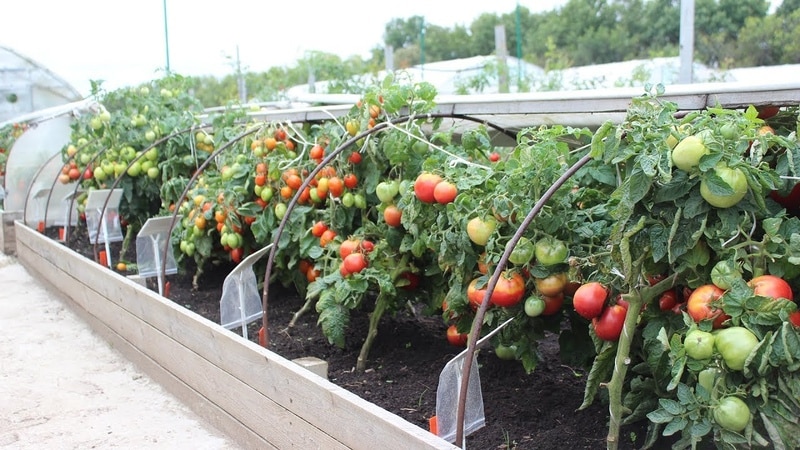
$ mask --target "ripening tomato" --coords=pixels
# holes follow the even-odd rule
[[[563,293],[565,287],[568,281],[565,273],[557,273],[549,275],[545,278],[535,278],[535,284],[537,289],[542,295],[553,296]]]
[[[485,218],[479,217],[475,217],[469,220],[466,229],[468,235],[471,241],[477,245],[484,246],[487,244],[490,237],[497,227],[496,219],[490,216]]]
[[[608,290],[601,282],[588,282],[583,284],[578,288],[573,296],[573,306],[576,312],[587,320],[591,320],[601,314],[605,305],[608,294]]]
[[[709,304],[713,301],[721,298],[725,291],[713,284],[706,284],[694,289],[687,301],[687,311],[691,318],[697,323],[709,319],[713,320],[713,328],[721,328],[723,322],[730,317],[720,309],[712,308]]]
[[[468,334],[459,332],[455,324],[452,324],[448,327],[446,336],[449,343],[454,346],[461,347],[466,346],[468,338]]]
[[[617,341],[621,334],[624,325],[627,309],[623,306],[619,304],[615,304],[604,309],[599,318],[592,319],[592,325],[596,334],[600,339],[608,341]]]
[[[773,275],[762,275],[751,279],[747,284],[754,289],[754,294],[775,299],[781,298],[789,300],[793,300],[793,294],[791,288],[787,282],[781,278]]]
[[[435,201],[434,192],[435,186],[442,181],[442,178],[436,174],[428,172],[422,172],[416,179],[414,183],[414,193],[419,200],[425,203],[432,203]]]

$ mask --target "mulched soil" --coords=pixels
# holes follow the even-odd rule
[[[377,337],[370,352],[367,371],[361,372],[355,369],[357,358],[368,328],[368,310],[353,312],[344,349],[331,345],[317,324],[317,314],[313,309],[302,316],[293,327],[287,327],[293,315],[305,302],[294,290],[271,284],[268,307],[270,350],[288,359],[312,355],[327,361],[329,378],[334,383],[424,429],[428,429],[428,419],[435,414],[437,386],[441,370],[461,349],[449,345],[445,338],[446,326],[440,317],[423,316],[417,311],[405,310],[393,316],[385,316],[380,324]],[[608,415],[607,405],[598,398],[588,409],[577,411],[582,401],[587,369],[564,365],[559,357],[558,335],[548,335],[540,344],[540,363],[532,373],[526,374],[520,363],[499,359],[490,349],[479,352],[478,358],[486,422],[486,426],[467,437],[466,447],[480,449],[605,449]],[[206,270],[199,280],[199,290],[192,289],[192,274],[169,275],[169,299],[219,324],[219,305],[223,282],[234,266],[220,265]],[[644,426],[622,430],[620,448],[635,448],[645,435]],[[93,249],[78,228],[70,240],[70,247],[93,259]],[[262,322],[256,321],[248,326],[248,336],[255,341]],[[112,244],[112,252],[119,256],[119,243]]]

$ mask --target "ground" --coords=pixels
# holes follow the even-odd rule
[[[276,284],[271,285],[268,307],[269,349],[288,359],[304,356],[314,356],[328,361],[330,381],[427,430],[428,419],[435,414],[437,387],[441,370],[461,349],[448,344],[445,338],[446,327],[440,316],[424,316],[409,310],[384,318],[380,323],[378,336],[371,350],[367,370],[361,373],[355,369],[358,354],[368,326],[368,310],[352,314],[345,347],[341,349],[329,343],[316,323],[317,315],[313,310],[302,316],[292,328],[287,327],[293,315],[302,306],[303,300],[295,291]],[[608,414],[607,404],[599,399],[588,409],[580,410],[587,373],[586,369],[567,366],[559,360],[557,335],[552,335],[540,342],[541,361],[535,371],[527,375],[519,362],[500,360],[491,349],[480,351],[478,358],[486,422],[486,426],[470,435],[465,443],[468,448],[487,449],[605,449]],[[233,266],[221,265],[207,271],[199,280],[199,290],[192,289],[191,274],[170,275],[169,299],[219,324],[219,303],[224,279]],[[642,442],[644,428],[623,430],[620,448],[635,448],[633,441]],[[256,342],[260,319],[249,326],[248,335]],[[91,246],[71,245],[87,256],[91,255]]]

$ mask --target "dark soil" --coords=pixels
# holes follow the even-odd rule
[[[378,335],[370,352],[367,371],[359,372],[355,368],[361,345],[367,333],[369,310],[353,312],[344,350],[331,345],[316,323],[318,314],[312,310],[301,317],[291,329],[288,325],[294,313],[302,307],[304,300],[292,289],[285,288],[277,284],[271,285],[268,307],[270,350],[288,359],[312,355],[327,361],[330,381],[426,430],[429,418],[435,414],[438,381],[441,370],[461,349],[449,345],[445,338],[446,326],[440,317],[424,316],[415,311],[406,310],[394,316],[385,316],[380,324]],[[486,426],[467,437],[466,448],[485,449],[603,449],[608,428],[608,405],[598,399],[587,409],[579,411],[587,374],[586,369],[570,367],[562,363],[558,354],[558,335],[551,335],[540,342],[540,363],[532,373],[526,374],[519,362],[500,360],[491,349],[480,351],[478,358],[486,422]],[[199,280],[199,290],[192,289],[192,273],[169,276],[169,299],[219,324],[219,304],[224,279],[233,267],[222,265],[207,270]],[[641,442],[646,430],[640,427],[622,431],[620,448],[635,448],[634,442]],[[70,239],[70,247],[93,259],[93,248],[78,236]],[[261,320],[248,326],[248,336],[256,342]],[[119,256],[118,243],[112,245],[112,253]]]

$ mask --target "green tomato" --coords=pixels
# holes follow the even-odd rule
[[[673,149],[671,155],[673,164],[680,169],[688,172],[697,167],[702,156],[709,153],[701,137],[695,135],[691,135],[681,140]]]
[[[715,331],[714,345],[716,349],[720,354],[728,367],[733,370],[741,371],[744,367],[747,358],[755,347],[759,344],[758,338],[749,330],[743,327],[738,326],[734,326]]]
[[[353,194],[349,192],[346,192],[342,197],[341,201],[342,201],[343,206],[348,207],[348,208],[353,206],[355,202],[355,199]]]
[[[527,238],[523,236],[519,240],[509,256],[509,261],[517,265],[522,265],[528,263],[533,257],[535,251],[534,244]]]
[[[551,237],[546,237],[537,241],[535,245],[535,257],[540,264],[547,266],[563,263],[566,259],[568,255],[568,248],[564,242]]]
[[[512,345],[508,346],[502,344],[498,344],[495,348],[495,352],[498,358],[505,360],[512,360],[516,359],[515,352],[516,354],[516,346]]]
[[[701,180],[700,189],[701,196],[711,205],[718,208],[726,208],[734,206],[742,200],[748,191],[747,178],[743,171],[737,168],[731,168],[723,164],[721,164],[705,174],[707,175]]]
[[[546,302],[540,297],[536,295],[528,297],[525,301],[524,306],[524,310],[526,314],[530,317],[538,317],[544,311],[546,306]]]
[[[742,273],[732,260],[724,260],[716,263],[711,272],[711,277],[713,284],[714,284],[721,289],[726,290],[730,289],[735,281],[742,278]]]
[[[709,359],[713,355],[715,338],[712,333],[703,331],[698,329],[693,329],[684,337],[684,347],[688,356],[694,359],[699,360]]]
[[[287,209],[287,205],[284,203],[277,203],[274,208],[274,212],[277,219],[280,220],[285,216]]]
[[[751,413],[749,408],[745,402],[738,397],[732,396],[727,396],[720,400],[719,404],[714,408],[713,413],[714,420],[724,429],[738,433],[745,429],[750,420]]]
[[[394,198],[397,194],[399,190],[399,182],[395,181],[385,181],[379,183],[376,187],[376,194],[381,202],[386,204],[391,203]]]
[[[355,194],[354,197],[354,206],[357,208],[361,209],[365,209],[367,205],[366,202],[364,195],[360,194]]]

